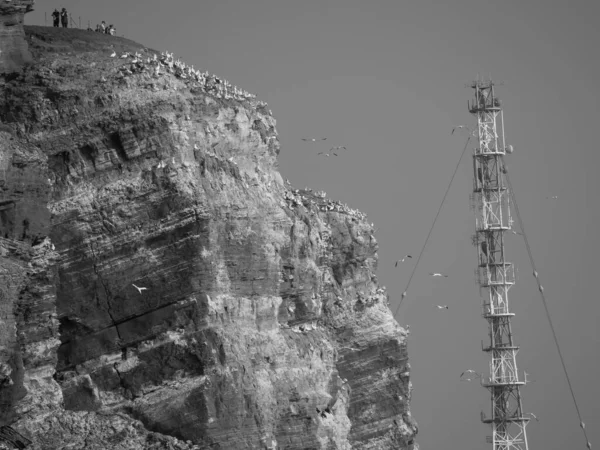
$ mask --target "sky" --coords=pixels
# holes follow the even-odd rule
[[[217,75],[267,101],[276,119],[281,144],[280,171],[296,188],[311,187],[366,213],[379,231],[379,283],[386,286],[395,311],[416,259],[394,268],[394,261],[407,253],[419,255],[467,138],[451,133],[453,126],[477,124],[466,108],[473,91],[465,86],[480,74],[504,84],[496,89],[504,109],[506,141],[516,149],[505,160],[569,374],[592,444],[600,445],[599,332],[600,302],[594,286],[600,243],[596,230],[600,219],[599,149],[595,138],[600,100],[598,83],[600,29],[596,25],[600,3],[593,1],[550,2],[541,0],[492,2],[483,0],[369,0],[202,0],[105,0],[101,1],[39,0],[24,22],[41,26],[55,7],[65,7],[86,26],[105,20],[126,37],[157,50],[172,52],[187,63]],[[419,424],[418,442],[423,450],[449,448],[465,450],[492,448],[484,442],[491,429],[480,422],[480,411],[490,412],[489,392],[476,382],[461,382],[458,375],[467,369],[488,373],[488,355],[481,351],[482,341],[487,342],[487,322],[481,316],[481,299],[474,275],[478,256],[470,241],[475,229],[475,212],[470,209],[473,142],[463,159],[396,319],[403,325],[410,325],[409,350],[413,387],[412,413]],[[527,426],[530,449],[585,449],[585,442],[521,236],[507,235],[506,258],[517,266],[517,282],[510,292],[514,339],[521,349],[517,357],[518,368],[532,381],[521,390],[524,410],[539,417]],[[318,158],[317,153],[334,145],[349,147],[337,158]],[[304,137],[328,137],[327,144],[306,144]],[[430,278],[429,271],[449,274],[448,278]],[[448,304],[449,310],[437,310],[435,304]]]

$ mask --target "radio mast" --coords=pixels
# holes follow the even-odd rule
[[[530,419],[523,416],[520,389],[526,383],[527,379],[520,380],[517,368],[516,357],[519,347],[514,344],[511,327],[511,318],[515,315],[509,311],[509,290],[515,284],[514,266],[505,259],[504,239],[506,231],[510,231],[513,222],[510,213],[510,194],[505,177],[504,155],[512,152],[512,146],[505,145],[503,113],[500,102],[495,95],[493,82],[477,80],[470,85],[474,90],[474,99],[468,103],[469,112],[477,117],[478,129],[473,134],[478,136],[478,147],[474,149],[473,160],[474,179],[473,196],[477,208],[476,231],[473,240],[478,250],[477,280],[481,290],[486,290],[482,303],[482,314],[489,324],[489,345],[482,350],[491,355],[489,378],[482,378],[482,385],[491,392],[491,418],[481,412],[481,420],[492,426],[492,435],[487,437],[487,442],[493,445],[493,450],[528,450],[526,427]]]

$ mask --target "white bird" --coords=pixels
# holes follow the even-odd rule
[[[338,350],[347,349],[351,350],[352,351],[360,351],[360,349],[358,348],[343,346],[344,347],[339,347]]]
[[[477,374],[474,370],[469,369],[461,373],[460,378],[461,378],[466,374],[468,373]]]
[[[128,52],[124,53],[122,56],[121,54],[121,58],[126,58],[130,56]]]
[[[143,287],[138,287],[137,285],[133,284],[132,284],[139,292],[141,295],[143,290],[147,290],[149,288]]]
[[[109,56],[112,57],[116,57],[116,52],[112,51],[114,52]]]
[[[539,420],[535,414],[531,413],[525,413],[528,415],[532,416],[535,420],[539,422]]]
[[[395,267],[399,266],[398,265],[398,263],[403,262],[408,258],[412,258],[412,256],[410,255],[406,255],[406,256],[401,259],[402,260],[397,260],[395,263]]]
[[[329,153],[323,152],[319,152],[318,155],[322,155],[326,157],[329,157],[330,155]]]
[[[312,142],[323,141],[327,139],[328,138],[302,138],[303,141],[308,141]]]
[[[447,305],[437,305],[437,308],[440,309],[449,309]]]
[[[431,276],[436,277],[447,277],[449,276],[439,273],[430,273]]]
[[[545,197],[548,199],[558,199],[558,196],[552,196],[550,197]]]

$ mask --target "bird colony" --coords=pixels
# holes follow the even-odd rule
[[[126,52],[119,57],[128,60],[129,64],[125,64],[119,67],[120,77],[125,77],[141,73],[147,73],[156,78],[158,78],[165,73],[169,73],[203,90],[204,92],[226,100],[232,99],[239,101],[254,101],[256,107],[266,107],[268,103],[261,101],[256,101],[256,96],[245,91],[220,78],[213,74],[195,69],[193,65],[188,65],[179,59],[175,60],[172,53],[166,52],[161,52],[160,57],[154,52],[151,57],[144,58],[143,55],[137,52],[133,54]],[[115,59],[118,55],[114,52],[110,56]]]
[[[284,193],[284,200],[281,206],[291,209],[297,208],[302,206],[314,213],[316,209],[326,212],[329,211],[343,213],[359,220],[364,220],[367,216],[363,213],[349,207],[344,203],[334,200],[326,199],[326,193],[321,191],[313,192],[307,188],[303,190],[295,189],[286,190]]]

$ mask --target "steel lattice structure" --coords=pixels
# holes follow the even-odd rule
[[[478,265],[477,276],[480,289],[486,291],[482,302],[483,316],[489,323],[489,345],[482,350],[491,354],[489,378],[482,379],[482,385],[490,390],[492,403],[491,417],[487,418],[482,412],[481,419],[492,427],[492,436],[488,436],[487,441],[493,445],[493,450],[528,450],[526,426],[530,419],[523,414],[520,388],[527,380],[520,381],[515,357],[519,349],[514,343],[511,328],[511,317],[515,315],[510,312],[508,294],[515,281],[513,265],[505,260],[504,240],[506,231],[511,229],[510,196],[505,177],[504,154],[512,152],[512,147],[505,145],[503,113],[500,102],[495,95],[493,81],[477,81],[470,85],[474,90],[474,98],[469,104],[469,112],[476,116],[478,121],[478,130],[472,134],[478,135],[478,147],[474,149],[473,159],[474,181],[474,197],[477,207],[476,233],[473,240],[478,250]]]

